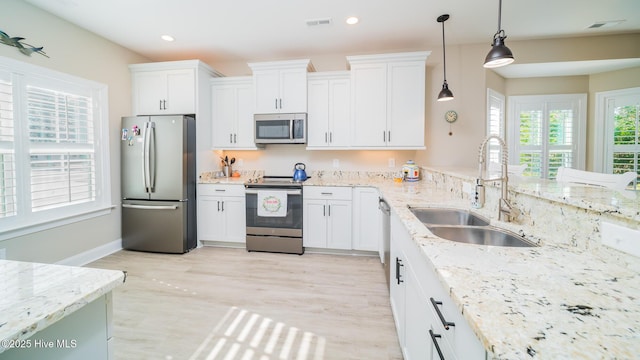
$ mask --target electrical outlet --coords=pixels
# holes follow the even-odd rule
[[[391,168],[395,168],[396,164],[395,166],[395,159],[393,158],[389,158],[388,161],[388,167]]]
[[[239,158],[236,163],[237,163],[238,168],[239,167],[242,167],[244,164],[244,160],[241,158]]]
[[[618,250],[635,256],[640,257],[640,230],[636,230],[607,222],[602,222],[601,229],[601,238],[603,244]]]
[[[339,159],[333,159],[333,167],[335,168],[339,168],[340,164],[340,163]]]
[[[0,250],[0,260],[2,259],[6,259],[6,250],[7,249],[3,248],[1,249]]]
[[[465,193],[471,196],[473,196],[475,192],[473,185],[469,183],[465,182],[463,182],[462,185],[462,189],[463,193]]]

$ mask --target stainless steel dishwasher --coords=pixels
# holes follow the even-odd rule
[[[388,204],[384,199],[380,197],[379,200],[379,209],[381,213],[380,218],[381,216],[382,232],[383,240],[381,244],[382,248],[380,252],[381,256],[381,260],[384,266],[385,275],[388,289],[390,285],[390,208]]]

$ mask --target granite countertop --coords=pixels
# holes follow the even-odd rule
[[[374,186],[378,188],[395,213],[402,221],[430,267],[434,269],[440,281],[493,359],[519,359],[530,358],[553,359],[594,358],[635,358],[640,351],[640,274],[636,271],[606,260],[591,252],[545,242],[541,247],[525,248],[513,248],[473,245],[453,242],[436,237],[409,211],[408,206],[470,209],[469,201],[457,198],[424,180],[416,183],[396,183],[383,177],[372,176],[363,178],[312,178],[304,186]],[[554,185],[541,184],[536,190],[567,204],[578,201],[570,195],[577,192],[554,189]],[[595,189],[596,194],[611,194],[607,190]],[[557,198],[554,191],[564,191],[563,198]],[[588,206],[609,206],[597,202]],[[492,226],[501,224],[492,219]]]
[[[26,339],[43,329],[67,316],[118,286],[122,285],[125,279],[125,274],[120,271],[35,263],[0,260],[0,295],[0,342],[4,343],[8,340],[21,340]],[[6,350],[0,343],[0,354]]]

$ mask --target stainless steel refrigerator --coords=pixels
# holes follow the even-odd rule
[[[122,208],[122,244],[124,249],[153,252],[172,253],[184,253],[196,247],[196,218],[195,119],[189,116],[142,116],[122,118],[121,137],[121,174]]]

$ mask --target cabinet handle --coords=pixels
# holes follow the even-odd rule
[[[159,110],[162,110],[162,101],[164,100],[159,100]]]
[[[224,212],[224,201],[221,202],[222,204],[221,210]]]
[[[328,216],[331,216],[330,209],[331,209],[330,205],[327,205],[328,209]]]
[[[216,192],[226,192],[226,189],[215,189]]]
[[[331,192],[321,192],[321,195],[333,195],[333,193]]]
[[[326,216],[326,205],[323,205],[323,216]]]
[[[405,266],[401,263],[401,261],[397,256],[396,258],[396,277],[397,283],[398,285],[403,282],[404,282],[401,278],[400,271],[400,267],[401,267]]]
[[[220,201],[217,201],[217,210],[220,211]]]
[[[332,143],[332,132],[329,132],[329,142]]]
[[[387,139],[389,139],[386,141],[391,142],[391,135],[389,130],[388,133]]]
[[[430,328],[429,332],[430,336],[435,347],[439,357],[441,360],[445,360],[441,350],[437,341],[438,338],[442,338],[440,334],[435,334]]]
[[[234,133],[233,136],[233,142],[236,143],[237,143],[237,134]]]
[[[282,100],[280,97],[279,102],[279,108],[282,109]]]
[[[274,99],[275,103],[275,109],[278,109],[278,99],[276,99],[278,98]]]
[[[445,330],[449,330],[450,325],[451,326],[455,326],[455,323],[446,321],[443,315],[438,306],[438,305],[442,305],[442,301],[437,301],[432,297],[431,296],[430,300],[437,314],[445,329]]]
[[[233,143],[233,135],[234,134],[230,133],[230,143]]]
[[[328,141],[327,131],[326,133],[325,131],[325,143],[329,142]]]
[[[383,131],[383,142],[386,142],[386,131]]]

